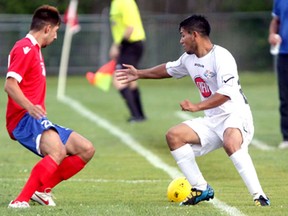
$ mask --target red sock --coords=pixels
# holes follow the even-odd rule
[[[48,181],[40,187],[38,189],[39,192],[44,192],[47,188],[51,189],[61,182],[61,181],[69,179],[85,167],[86,163],[80,157],[76,155],[72,155],[74,156],[68,156],[62,161],[57,170],[49,180],[50,181]]]
[[[24,187],[18,196],[14,201],[24,201],[28,202],[32,196],[39,186],[44,184],[50,179],[52,175],[56,172],[58,165],[51,157],[47,155],[42,159],[34,166],[32,170],[29,178],[26,183]]]

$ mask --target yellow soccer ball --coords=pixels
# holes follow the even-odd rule
[[[191,186],[187,179],[184,177],[177,177],[179,178],[175,178],[168,186],[167,191],[167,196],[169,201],[174,202],[182,202],[191,192]]]

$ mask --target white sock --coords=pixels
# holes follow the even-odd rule
[[[201,171],[199,169],[197,164],[195,160],[195,156],[192,148],[189,144],[185,144],[185,145],[173,151],[171,151],[172,156],[173,156],[182,172],[185,176],[193,188],[196,188],[200,190],[206,190],[207,186],[207,183],[202,175]]]
[[[263,198],[267,198],[263,191],[258,178],[254,165],[250,156],[247,149],[240,149],[231,155],[230,158],[234,164],[235,167],[242,178],[251,195],[253,196],[253,199],[257,199],[261,195],[265,197]]]

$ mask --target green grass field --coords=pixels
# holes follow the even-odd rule
[[[17,196],[29,174],[33,165],[40,159],[9,138],[5,128],[5,118],[6,96],[4,90],[0,96],[0,108],[2,106],[0,144],[0,165],[1,169],[0,212],[0,216],[21,215],[45,216],[66,215],[105,215],[109,216],[120,215],[142,216],[147,215],[214,215],[288,215],[288,203],[286,197],[288,193],[288,171],[287,160],[288,150],[278,150],[277,146],[281,139],[279,127],[278,96],[275,76],[271,73],[247,73],[240,73],[242,88],[247,97],[253,111],[255,123],[255,139],[275,149],[269,150],[262,150],[250,145],[250,153],[255,164],[262,187],[271,200],[271,206],[262,208],[254,206],[252,199],[230,160],[222,149],[216,151],[197,159],[200,168],[206,179],[214,189],[217,202],[203,202],[195,206],[181,207],[176,203],[167,202],[166,191],[168,185],[172,179],[168,172],[154,166],[143,156],[151,154],[161,159],[162,163],[179,171],[169,151],[165,141],[165,133],[172,126],[179,123],[184,119],[179,118],[176,113],[179,109],[179,102],[187,98],[198,102],[198,93],[189,79],[176,80],[172,79],[164,80],[140,80],[144,107],[149,121],[137,124],[127,124],[128,112],[123,101],[113,87],[107,94],[89,85],[84,77],[69,77],[67,83],[66,96],[81,104],[84,109],[56,100],[57,82],[57,77],[48,77],[47,107],[49,119],[56,123],[72,128],[90,139],[96,147],[96,153],[94,157],[85,169],[71,179],[58,185],[53,191],[57,207],[44,207],[30,202],[32,208],[23,210],[7,209],[8,203]],[[133,147],[133,141],[134,147],[141,147],[150,154],[139,154]],[[3,77],[0,83],[3,87]],[[200,113],[192,115],[203,115]]]

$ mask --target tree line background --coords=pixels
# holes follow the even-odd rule
[[[136,0],[140,10],[158,13],[196,13],[219,12],[240,12],[263,11],[268,11],[272,9],[273,0]],[[43,4],[50,4],[54,6],[58,7],[59,11],[63,13],[69,4],[69,0],[49,0],[45,1],[41,0],[0,0],[0,13],[11,14],[30,14],[39,6]],[[111,0],[79,0],[78,10],[80,14],[88,14],[101,13],[102,10],[110,5]]]
[[[233,55],[237,61],[239,70],[244,71],[259,71],[266,70],[273,71],[274,64],[274,60],[269,52],[270,46],[267,40],[269,24],[271,20],[271,12],[273,4],[273,0],[136,0],[139,6],[147,38],[144,56],[139,67],[143,66],[147,67],[170,60],[174,60],[184,52],[179,43],[179,34],[178,29],[179,21],[192,14],[202,14],[207,17],[212,26],[211,37],[213,43],[220,45],[228,49]],[[83,73],[94,70],[108,60],[108,53],[111,42],[111,38],[109,24],[109,7],[112,0],[78,0],[79,3],[78,8],[79,20],[81,27],[81,31],[74,36],[70,54],[69,71],[76,74]],[[70,0],[0,0],[0,41],[5,41],[5,43],[0,43],[0,76],[6,67],[8,54],[15,41],[26,35],[31,21],[31,15],[38,6],[45,4],[49,4],[57,7],[63,15],[69,4]],[[50,47],[48,47],[44,50],[46,67],[53,73],[57,74],[59,69],[59,64],[62,48],[65,25],[61,25],[57,41]]]

